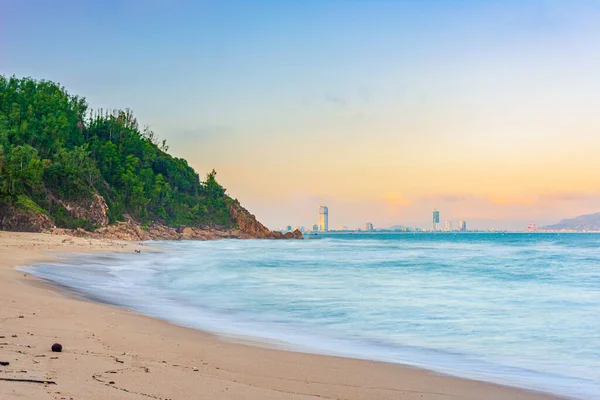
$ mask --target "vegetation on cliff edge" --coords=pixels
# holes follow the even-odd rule
[[[130,110],[90,110],[84,98],[70,94],[61,86],[50,81],[0,76],[0,206],[12,205],[23,210],[35,210],[47,214],[58,227],[91,229],[95,227],[91,221],[74,216],[64,204],[90,204],[98,194],[105,199],[108,207],[107,213],[111,223],[122,220],[126,214],[142,223],[157,221],[172,226],[185,225],[189,226],[214,225],[230,227],[235,224],[230,217],[229,206],[232,200],[225,194],[225,190],[215,179],[215,171],[210,172],[204,182],[185,160],[170,156],[165,141],[160,141],[148,127],[141,129]]]

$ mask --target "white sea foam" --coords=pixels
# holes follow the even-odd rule
[[[600,399],[600,324],[597,316],[600,309],[600,235],[449,235],[357,235],[335,236],[322,240],[276,241],[156,242],[161,254],[151,253],[73,257],[65,263],[38,265],[28,271],[92,298],[130,308],[183,325],[230,335],[246,336],[285,344],[293,349],[402,363],[434,369],[441,372],[588,399]]]

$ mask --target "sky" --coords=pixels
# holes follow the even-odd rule
[[[169,144],[172,155],[186,158],[202,177],[214,167],[219,181],[269,228],[316,224],[320,203],[329,206],[329,227],[359,227],[370,221],[377,227],[396,225],[430,227],[433,207],[439,209],[442,222],[466,220],[471,228],[522,229],[532,222],[542,225],[581,214],[600,212],[600,23],[600,1],[431,1],[353,0],[155,1],[58,1],[2,0],[0,8],[0,74],[52,80],[85,97],[92,108],[132,108],[141,125],[148,125]]]

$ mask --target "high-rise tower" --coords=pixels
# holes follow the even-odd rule
[[[319,207],[319,212],[318,225],[319,231],[324,232],[328,231],[328,207],[323,205]]]
[[[444,230],[448,232],[452,231],[452,222],[450,221],[445,221],[445,228]]]
[[[440,219],[440,214],[438,210],[434,208],[433,213],[433,225],[432,227],[433,231],[439,231],[440,229],[439,225]]]

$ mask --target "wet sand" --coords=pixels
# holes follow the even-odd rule
[[[133,243],[36,234],[0,232],[0,361],[10,362],[9,366],[0,366],[0,399],[244,399],[259,400],[342,399],[346,400],[387,399],[425,400],[440,399],[472,399],[549,400],[557,397],[519,389],[441,375],[421,369],[386,363],[293,352],[228,341],[211,334],[174,325],[126,310],[77,298],[54,288],[37,279],[15,269],[15,265],[25,265],[71,252],[133,252],[137,249],[147,250]],[[54,342],[64,345],[63,353],[53,353],[50,349]],[[23,382],[24,378],[40,382]]]

